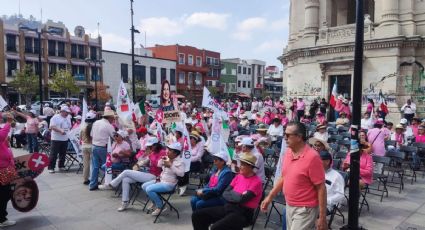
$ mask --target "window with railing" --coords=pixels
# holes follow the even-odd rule
[[[207,65],[212,65],[213,63],[213,61],[211,57],[207,57],[207,62],[206,60]]]
[[[13,76],[13,72],[17,70],[17,60],[13,60],[9,59],[7,61],[7,76]]]
[[[40,50],[40,45],[39,40],[38,38],[34,38],[34,54],[39,54]]]
[[[6,50],[11,52],[15,52],[17,51],[16,46],[16,40],[17,36],[12,34],[7,34],[6,37]]]
[[[57,47],[58,52],[58,56],[61,57],[65,57],[65,43],[63,42],[59,42],[61,41],[57,42],[58,49]]]
[[[97,55],[98,57],[97,52],[97,47],[90,47],[90,58],[93,60],[97,60]]]
[[[196,66],[201,67],[202,65],[202,57],[198,56],[196,58]]]
[[[166,74],[166,68],[162,68],[160,69],[161,79],[161,83],[165,81],[166,79],[167,81]]]
[[[202,77],[201,73],[196,73],[195,84],[195,85],[200,86],[198,85],[202,85]]]
[[[71,58],[77,58],[77,45],[75,44],[71,44]]]
[[[33,38],[31,37],[25,37],[25,53],[33,53]]]
[[[91,73],[92,73],[91,77],[91,81],[101,81],[101,79],[100,72],[98,67],[91,67]]]
[[[214,58],[214,64],[215,66],[219,66],[220,63],[218,58]]]
[[[179,72],[178,81],[179,84],[185,84],[185,72]]]
[[[48,42],[48,55],[51,56],[56,56],[56,41],[50,40]]]
[[[78,45],[78,58],[81,59],[85,59],[86,57],[84,47],[84,45]]]
[[[86,79],[85,76],[85,68],[86,67],[82,66],[73,65],[71,69],[71,72],[74,77],[75,80],[78,81],[84,81]]]
[[[192,72],[189,72],[188,75],[188,85],[193,85],[194,77]]]

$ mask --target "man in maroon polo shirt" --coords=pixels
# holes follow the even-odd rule
[[[261,204],[261,208],[264,212],[273,199],[279,192],[283,191],[286,202],[286,212],[287,230],[293,230],[314,229],[315,225],[317,229],[327,229],[326,218],[326,197],[325,174],[320,156],[317,152],[306,143],[306,129],[303,124],[296,122],[290,122],[287,127],[284,135],[287,146],[283,160],[282,175],[270,193]]]

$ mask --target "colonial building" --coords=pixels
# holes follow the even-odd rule
[[[158,45],[146,48],[153,51],[153,57],[173,60],[176,62],[177,84],[177,92],[187,97],[186,99],[200,103],[202,99],[203,87],[206,86],[217,87],[221,93],[223,88],[220,85],[220,76],[221,70],[220,57],[220,53],[189,46],[182,46],[177,44],[175,45]]]
[[[338,92],[346,97],[352,97],[355,30],[355,0],[291,0],[289,37],[287,46],[284,50],[280,59],[284,66],[284,72],[287,88],[287,98],[301,96],[311,100],[318,97],[329,98],[333,84],[337,82]],[[366,103],[367,98],[373,98],[377,103],[379,93],[382,92],[389,104],[391,119],[395,120],[400,117],[399,109],[409,97],[418,105],[418,114],[424,116],[425,88],[424,74],[425,54],[425,1],[413,0],[365,0],[365,12],[363,76],[363,103]]]
[[[227,95],[225,96],[230,96],[237,93],[237,66],[238,62],[233,59],[221,59],[222,68],[221,73],[220,81],[222,86],[223,86],[223,93]]]
[[[176,62],[173,60],[154,58],[151,55],[150,50],[144,50],[139,48],[136,53],[141,54],[146,54],[151,56],[139,55],[135,55],[135,66],[134,70],[135,78],[135,82],[142,82],[145,86],[148,92],[146,93],[153,95],[160,95],[162,81],[167,80],[169,81],[171,88],[171,92],[176,91]],[[105,61],[103,66],[104,70],[104,83],[109,86],[109,92],[113,98],[114,102],[116,102],[119,87],[121,79],[125,83],[128,90],[132,87],[131,81],[132,75],[131,54],[104,50],[102,52],[102,57]]]
[[[82,26],[77,26],[74,31],[75,36],[70,33],[65,25],[61,22],[55,22],[48,20],[45,24],[32,18],[26,19],[21,16],[13,16],[9,17],[3,16],[0,20],[0,81],[2,88],[2,93],[12,104],[20,102],[19,93],[9,86],[9,82],[13,80],[19,70],[23,69],[25,65],[31,65],[37,75],[40,68],[38,55],[41,49],[42,58],[41,62],[43,85],[43,95],[44,99],[54,96],[61,95],[61,92],[53,92],[48,89],[48,84],[53,74],[60,69],[65,69],[71,72],[75,79],[77,85],[81,88],[80,97],[94,89],[94,80],[102,81],[102,64],[93,65],[95,63],[87,60],[100,60],[102,41],[101,37],[93,38],[86,34]],[[41,48],[39,45],[38,34],[32,30],[36,30],[41,33]]]

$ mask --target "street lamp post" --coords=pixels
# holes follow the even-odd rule
[[[97,80],[98,76],[99,76],[97,68],[97,65],[98,63],[100,67],[101,65],[101,64],[105,62],[103,59],[94,59],[86,58],[85,60],[89,65],[89,67],[91,63],[93,63],[96,71],[96,75],[94,76],[95,86],[95,111],[99,110],[98,109],[98,95]],[[93,74],[92,72],[92,76],[93,78]]]
[[[39,91],[40,111],[40,115],[43,115],[43,108],[42,104],[43,98],[43,91],[42,86],[43,88],[42,79],[42,58],[41,60],[42,54],[42,48],[41,35],[44,33],[59,34],[59,33],[53,30],[43,30],[41,27],[40,31],[36,28],[31,28],[27,26],[21,25],[19,25],[19,30],[23,30],[32,31],[36,33],[37,34],[38,42],[38,48],[39,46],[38,55],[38,65],[39,85]]]
[[[132,92],[133,102],[137,103],[136,102],[136,98],[135,85],[135,76],[134,72],[135,64],[134,43],[134,33],[139,33],[141,32],[134,28],[133,19],[134,13],[133,8],[133,4],[134,0],[130,0],[131,6],[131,44],[131,48],[132,66],[132,72],[131,76],[132,82]]]

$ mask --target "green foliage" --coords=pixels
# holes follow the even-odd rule
[[[150,91],[142,81],[136,79],[135,84],[136,102],[146,98],[146,95],[150,94]],[[130,80],[128,84],[129,87],[128,90],[129,97],[133,100],[132,95],[133,97],[132,81]]]
[[[219,88],[213,86],[209,86],[207,87],[212,96],[218,96],[218,95],[220,92]]]
[[[65,94],[68,99],[71,95],[76,94],[80,91],[80,88],[77,86],[74,78],[70,72],[65,70],[60,70],[53,75],[51,83],[49,84],[49,88],[56,92],[65,93]]]
[[[26,65],[25,67],[18,72],[14,80],[10,82],[10,85],[15,88],[18,92],[24,96],[27,104],[31,103],[31,98],[38,93],[39,89],[39,77],[33,71],[31,66],[30,65]]]

